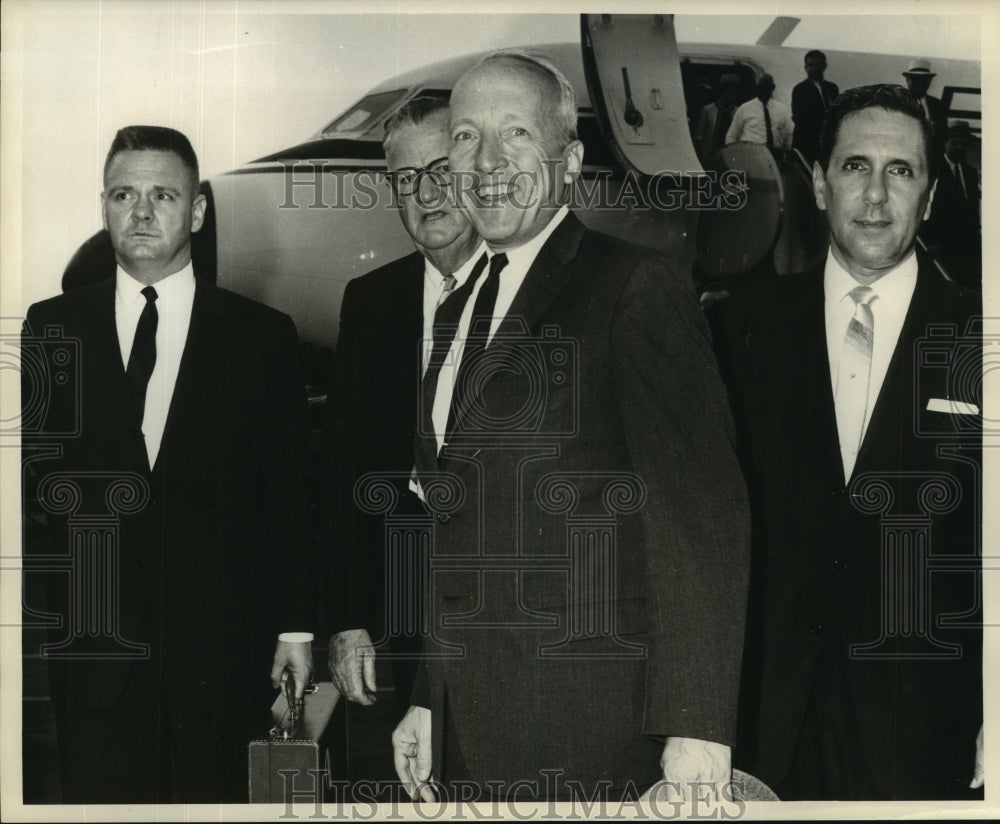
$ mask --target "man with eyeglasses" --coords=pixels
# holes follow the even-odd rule
[[[334,683],[345,698],[367,707],[375,703],[375,649],[388,641],[394,657],[419,650],[419,587],[400,572],[392,578],[401,581],[397,603],[386,603],[383,594],[386,578],[383,518],[363,513],[355,501],[355,483],[370,472],[392,479],[400,501],[396,512],[424,513],[418,499],[407,489],[407,475],[413,467],[413,442],[419,384],[427,363],[435,309],[453,289],[464,282],[474,265],[481,240],[464,213],[455,206],[449,189],[447,155],[450,144],[447,99],[417,96],[387,120],[384,141],[388,170],[386,177],[403,224],[418,250],[348,283],[343,296],[331,402],[328,450],[334,484],[330,497],[334,531],[330,573],[331,631],[329,665]],[[416,660],[393,658],[394,687],[401,711],[408,706]]]

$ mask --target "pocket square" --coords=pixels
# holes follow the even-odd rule
[[[971,414],[976,415],[981,411],[977,405],[965,402],[947,399],[932,398],[928,400],[927,411],[940,412],[948,414]]]

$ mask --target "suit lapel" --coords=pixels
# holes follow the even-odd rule
[[[98,434],[99,448],[110,456],[125,456],[138,467],[146,469],[146,460],[141,450],[134,445],[142,442],[131,437],[130,433],[140,427],[123,364],[121,348],[118,337],[115,307],[115,279],[111,278],[95,285],[92,289],[79,291],[81,298],[78,313],[83,365],[83,385],[94,400],[86,402],[84,409],[100,410],[102,419],[92,431]]]
[[[915,380],[915,349],[917,340],[926,334],[926,322],[936,314],[940,316],[943,307],[936,305],[933,275],[922,265],[918,270],[917,280],[907,313],[858,454],[855,470],[856,475],[865,459],[884,437],[897,437],[901,428],[908,428],[914,426]]]
[[[801,326],[797,325],[792,334],[784,343],[793,350],[804,343],[805,367],[803,378],[807,385],[805,413],[809,416],[810,426],[820,439],[818,454],[822,463],[823,471],[829,475],[833,486],[843,475],[833,390],[830,377],[829,353],[826,335],[825,300],[823,281],[823,265],[808,275],[802,301]]]
[[[460,432],[462,421],[495,376],[504,372],[504,365],[514,354],[516,347],[504,346],[504,339],[522,339],[530,333],[575,271],[572,264],[586,229],[571,211],[553,232],[534,259],[506,315],[500,324],[488,349],[495,351],[496,362],[483,382],[476,384],[478,392],[464,405],[456,410],[453,428]]]
[[[418,252],[411,257],[411,262],[406,268],[400,284],[398,294],[391,299],[399,314],[397,327],[402,335],[405,352],[406,386],[416,388],[419,383],[422,350],[420,345],[424,332],[423,304],[424,284],[424,257]]]
[[[161,441],[154,468],[158,465],[171,430],[197,388],[204,385],[204,381],[214,374],[214,368],[220,355],[219,342],[223,329],[222,309],[216,288],[200,279],[195,278],[196,288],[189,327],[174,389],[171,399]]]

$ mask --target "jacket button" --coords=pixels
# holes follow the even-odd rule
[[[135,563],[134,568],[136,571],[143,572],[146,568],[146,561],[140,560]]]
[[[845,496],[847,492],[847,487],[839,487],[831,490],[831,495],[835,498],[841,498]]]
[[[842,571],[847,569],[849,565],[847,561],[843,559],[837,559],[833,561],[835,568]]]
[[[441,523],[448,523],[451,519],[451,515],[445,512],[441,512],[436,515],[437,520]]]
[[[818,636],[823,633],[823,626],[818,623],[813,623],[809,628],[809,632],[811,635]]]

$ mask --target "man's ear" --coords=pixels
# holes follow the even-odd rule
[[[584,151],[584,146],[580,140],[572,140],[563,151],[564,177],[564,183],[569,184],[574,183],[582,168],[582,164]]]
[[[825,196],[826,180],[825,175],[818,161],[814,161],[812,173],[814,193],[817,205],[820,210],[826,210]]]
[[[108,221],[107,220],[105,208],[106,204],[106,196],[103,190],[100,194],[101,204],[101,209],[102,225],[104,229],[109,231]]]
[[[206,197],[200,193],[193,199],[192,204],[191,233],[197,233],[203,225],[207,203]]]
[[[932,208],[932,204],[938,180],[936,177],[930,188],[926,206],[922,220],[926,221],[930,219]]]

